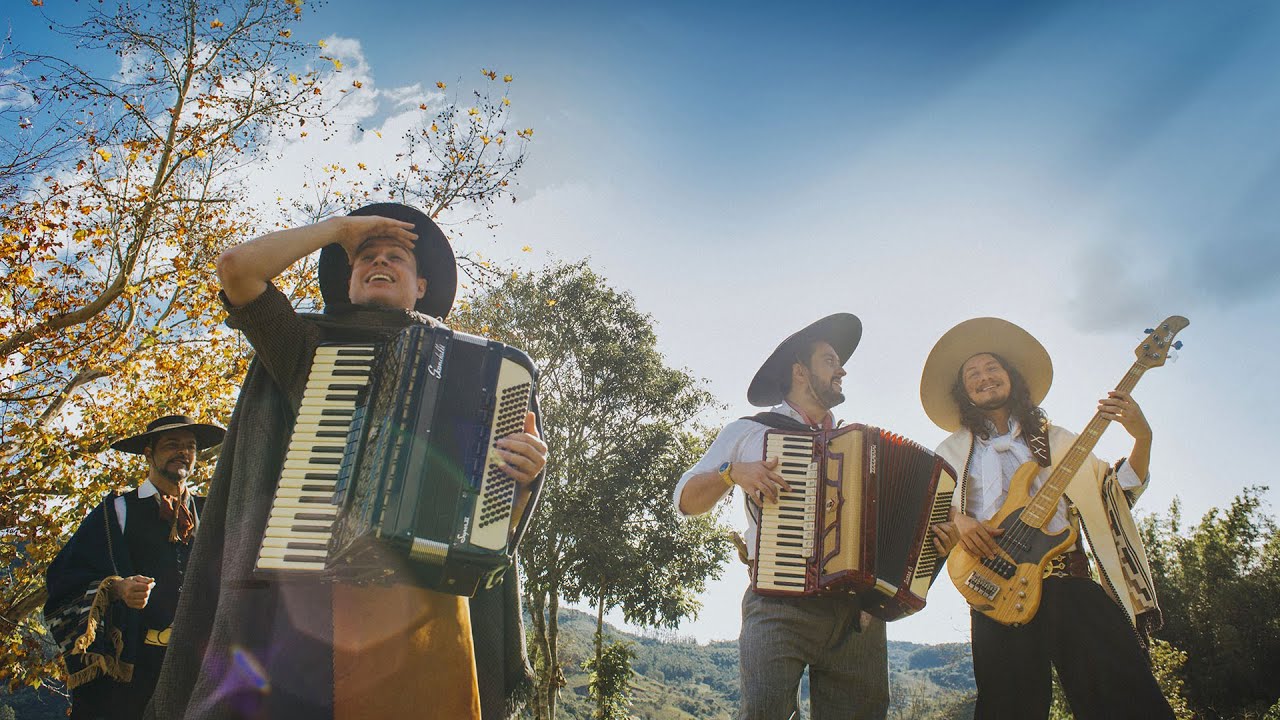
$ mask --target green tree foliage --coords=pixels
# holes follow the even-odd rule
[[[1192,708],[1203,717],[1260,717],[1277,701],[1280,691],[1280,581],[1280,538],[1274,520],[1264,512],[1262,496],[1267,488],[1250,487],[1223,509],[1212,508],[1195,527],[1182,527],[1180,506],[1175,500],[1166,515],[1146,518],[1142,526],[1165,623],[1158,636],[1186,654],[1184,673],[1186,695]]]
[[[540,367],[541,410],[550,456],[541,503],[522,548],[521,565],[527,579],[525,589],[532,620],[531,652],[538,675],[537,718],[555,717],[556,693],[564,678],[558,647],[558,612],[561,600],[587,598],[597,601],[598,615],[618,605],[633,623],[671,627],[698,610],[696,597],[728,556],[728,543],[714,515],[683,522],[677,517],[670,499],[674,481],[705,447],[706,435],[694,426],[694,419],[713,404],[710,395],[687,372],[667,367],[657,348],[651,317],[638,311],[632,296],[612,290],[604,279],[581,263],[556,265],[535,273],[516,274],[454,315],[453,323],[525,349]]]
[[[630,705],[630,686],[635,673],[631,664],[635,657],[634,651],[628,642],[615,641],[604,646],[600,652],[584,664],[584,668],[590,673],[589,690],[591,699],[595,706],[594,720],[627,720],[630,716],[627,710]]]

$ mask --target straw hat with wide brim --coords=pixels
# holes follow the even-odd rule
[[[1028,384],[1032,402],[1037,406],[1043,401],[1051,385],[1053,372],[1051,359],[1042,344],[1023,328],[1005,320],[992,317],[983,317],[965,321],[952,328],[939,339],[928,356],[922,374],[920,390],[921,401],[927,415],[936,425],[950,432],[960,428],[960,411],[950,393],[960,369],[969,358],[982,353],[998,354],[1019,371]]]
[[[748,400],[753,406],[770,407],[782,402],[785,395],[782,389],[782,379],[796,359],[804,344],[815,341],[824,341],[830,344],[840,358],[841,365],[847,362],[859,342],[863,329],[858,317],[849,313],[837,313],[818,320],[782,341],[762,365],[755,375],[748,388]]]
[[[169,415],[156,419],[149,424],[145,432],[118,441],[110,445],[112,449],[134,454],[143,454],[144,449],[154,437],[166,432],[177,430],[189,430],[195,435],[198,451],[221,444],[226,432],[224,428],[215,425],[200,423],[185,415]]]
[[[417,237],[414,248],[418,276],[427,279],[426,294],[416,302],[414,309],[418,312],[442,319],[448,315],[454,302],[457,285],[457,273],[456,260],[451,245],[441,229],[424,213],[412,207],[397,203],[377,203],[362,207],[350,213],[351,216],[380,216],[411,223]],[[335,242],[323,248],[319,260],[318,274],[320,288],[327,312],[334,307],[350,304],[349,287],[351,267],[346,251]]]

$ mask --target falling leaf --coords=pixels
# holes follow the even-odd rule
[[[39,7],[43,6],[43,0],[31,0],[31,5],[35,7]]]
[[[375,135],[379,138],[382,138],[382,133],[379,131],[375,131]]]
[[[299,81],[297,75],[293,73],[289,73],[289,79],[291,83],[296,85]]]
[[[215,29],[223,27],[224,23],[217,19],[215,19],[210,22],[210,28]]]
[[[367,169],[366,165],[362,162],[358,162],[357,165],[358,169],[362,170],[366,170]]]
[[[318,46],[322,49],[326,48],[328,46],[327,45],[326,41],[322,39],[317,42]]]
[[[525,245],[521,247],[522,252],[531,252],[532,248],[530,245]]]
[[[104,162],[111,160],[112,155],[109,151],[104,148],[98,148],[95,152],[99,155]]]
[[[343,65],[341,60],[332,57],[331,61],[333,64],[336,71],[341,71]]]
[[[549,307],[553,307],[557,304],[557,300],[553,299],[548,299],[545,304]]]
[[[437,80],[436,84],[437,88],[441,89],[445,89],[446,87],[446,83]]]
[[[291,30],[286,28],[279,32],[279,36],[286,38],[290,38],[292,33]]]
[[[433,122],[431,126],[430,127],[430,131],[434,133],[438,131],[438,127],[436,123]]]
[[[359,89],[363,87],[363,85],[361,81],[356,80],[352,82],[353,87]]]
[[[505,74],[503,77],[503,81],[507,83],[508,83],[512,82],[513,78],[511,74]]]

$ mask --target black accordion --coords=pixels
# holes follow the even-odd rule
[[[493,341],[439,327],[411,326],[382,346],[354,345],[323,346],[317,351],[256,567],[258,573],[315,575],[358,582],[385,580],[405,582],[447,593],[467,596],[497,583],[510,564],[536,503],[541,484],[536,485],[523,511],[516,517],[517,484],[500,468],[495,442],[506,435],[523,431],[526,412],[534,404],[537,370],[521,350]]]

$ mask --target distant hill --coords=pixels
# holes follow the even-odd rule
[[[668,636],[639,636],[605,625],[608,637],[633,643],[636,653],[631,714],[639,720],[732,720],[739,701],[737,641],[726,641],[704,644]],[[970,652],[967,644],[924,645],[890,640],[888,649],[891,692],[890,718],[898,720],[966,720],[972,717],[974,685]],[[581,664],[593,653],[594,616],[574,610],[560,611],[560,645],[567,685],[561,696],[558,717],[579,720],[588,720],[592,712],[587,689],[588,677]],[[807,682],[802,688],[802,697],[807,703]]]

